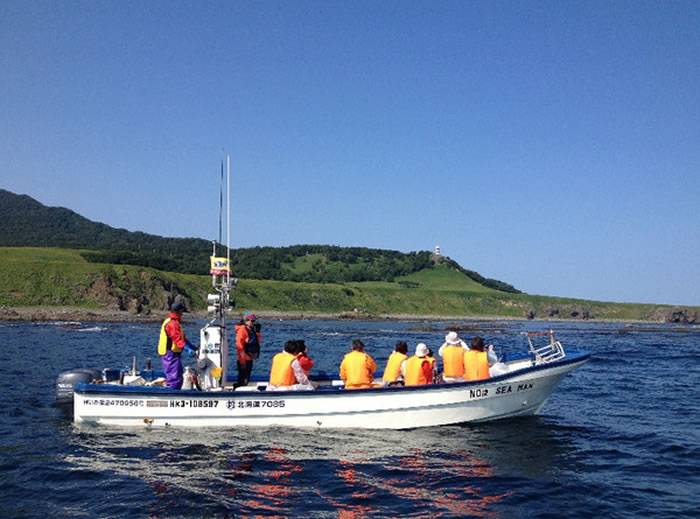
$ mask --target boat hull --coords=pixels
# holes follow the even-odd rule
[[[588,354],[579,354],[562,361],[542,366],[535,366],[480,382],[470,382],[412,387],[397,387],[355,390],[347,390],[329,385],[315,391],[248,391],[220,392],[179,391],[169,389],[107,385],[81,384],[76,387],[74,398],[74,422],[81,423],[144,427],[210,427],[277,426],[321,428],[349,428],[402,429],[494,420],[538,413],[565,374],[587,362]]]

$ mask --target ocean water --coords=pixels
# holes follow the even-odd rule
[[[592,361],[564,379],[539,416],[481,424],[396,431],[347,430],[302,430],[275,428],[137,430],[73,425],[53,404],[55,377],[61,371],[77,367],[128,367],[135,354],[141,364],[154,353],[159,324],[61,323],[0,323],[0,340],[4,357],[0,371],[4,389],[0,394],[0,518],[40,517],[475,517],[498,518],[557,517],[700,517],[700,327],[587,323],[472,322],[462,336],[483,335],[501,352],[521,351],[527,346],[519,332],[553,327],[564,346],[591,351]],[[288,338],[304,338],[319,370],[335,372],[353,337],[362,338],[381,369],[396,340],[423,341],[436,350],[450,322],[289,321],[264,322],[263,354],[253,373],[265,376],[271,358]],[[187,334],[195,338],[202,323],[185,323]]]

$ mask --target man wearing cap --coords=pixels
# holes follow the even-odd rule
[[[451,331],[445,336],[445,341],[437,353],[443,358],[443,381],[450,382],[463,381],[463,377],[465,372],[464,367],[464,354],[468,349],[466,343],[459,338],[457,332]]]
[[[184,351],[193,357],[196,350],[186,337],[181,325],[182,314],[186,308],[180,301],[171,305],[170,312],[161,327],[158,345],[158,351],[165,374],[167,386],[174,389],[180,389],[183,383],[183,368],[181,360],[181,353]]]
[[[433,368],[431,363],[427,358],[429,351],[427,345],[420,343],[416,347],[415,354],[407,359],[402,363],[401,370],[404,377],[404,382],[406,386],[413,386],[431,384],[433,380]]]
[[[246,315],[242,321],[235,326],[236,334],[236,342],[238,377],[237,386],[244,386],[248,384],[253,366],[253,360],[259,357],[261,337],[257,323],[257,319],[256,315],[251,313]]]

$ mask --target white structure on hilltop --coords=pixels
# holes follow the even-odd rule
[[[436,245],[434,251],[434,255],[437,257],[441,256],[441,250],[439,245]]]

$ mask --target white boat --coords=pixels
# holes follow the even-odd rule
[[[291,427],[401,429],[485,421],[539,413],[563,376],[587,362],[590,356],[584,352],[566,352],[550,331],[548,344],[538,350],[528,335],[529,351],[518,358],[510,358],[500,364],[498,374],[487,380],[472,382],[442,383],[411,387],[396,386],[346,390],[341,381],[322,376],[315,379],[317,389],[310,391],[267,391],[267,382],[253,382],[247,386],[235,388],[228,384],[228,350],[226,316],[229,306],[229,292],[236,284],[229,268],[229,258],[218,258],[214,244],[211,273],[214,292],[207,299],[210,311],[216,315],[200,332],[197,381],[202,390],[164,388],[154,385],[158,376],[151,370],[137,373],[135,363],[130,373],[108,370],[74,370],[61,373],[57,381],[57,399],[72,406],[74,422],[81,423],[142,427],[202,427],[287,426]]]
[[[183,426],[189,427],[286,426],[291,427],[401,429],[485,421],[537,414],[565,374],[589,361],[589,354],[582,352],[564,352],[562,347],[560,358],[547,360],[546,356],[528,355],[504,363],[509,372],[484,381],[472,382],[444,383],[410,387],[387,387],[347,390],[337,380],[318,380],[319,388],[314,391],[266,391],[266,383],[257,382],[233,391],[203,391],[109,384],[77,384],[74,394],[74,422],[122,426],[151,427]]]

